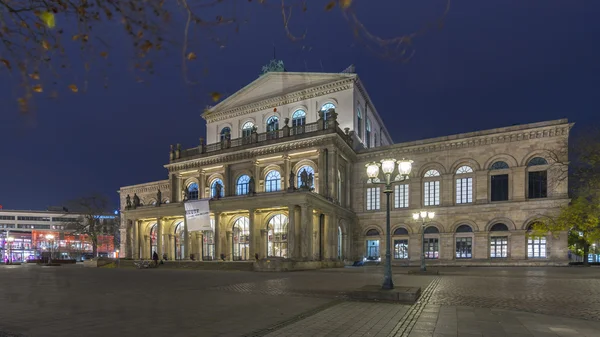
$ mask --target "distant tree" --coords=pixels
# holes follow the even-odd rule
[[[438,19],[413,33],[397,35],[392,33],[389,38],[382,38],[372,33],[362,24],[354,10],[353,0],[331,0],[317,4],[303,0],[248,0],[243,2],[235,0],[0,0],[0,74],[13,75],[24,87],[17,100],[22,112],[28,111],[30,99],[37,93],[50,93],[50,97],[55,97],[60,90],[83,91],[87,88],[87,75],[82,78],[80,69],[88,73],[91,67],[101,68],[98,61],[110,66],[111,50],[131,50],[133,58],[131,64],[138,81],[143,81],[144,76],[154,72],[157,56],[170,48],[175,48],[180,55],[182,72],[186,83],[194,83],[188,79],[187,66],[198,58],[199,51],[206,49],[198,44],[199,37],[205,38],[222,48],[228,43],[228,35],[238,33],[252,18],[242,18],[245,6],[256,4],[268,9],[273,9],[280,13],[283,30],[292,41],[303,40],[307,33],[295,34],[290,30],[290,19],[312,11],[313,6],[328,11],[338,8],[349,24],[356,40],[366,45],[366,49],[390,59],[405,61],[413,56],[413,40],[430,29],[442,27],[445,16],[449,9],[450,0],[443,0],[446,4],[445,11]],[[217,93],[211,93],[213,100],[218,101],[221,95]],[[107,76],[103,75],[104,86],[109,82]],[[124,29],[115,31],[120,26]]]
[[[569,172],[569,195],[572,199],[569,205],[562,207],[558,215],[541,221],[535,224],[533,229],[536,234],[547,232],[557,233],[563,231],[569,231],[569,245],[581,248],[585,266],[587,265],[590,246],[600,240],[600,133],[597,128],[592,128],[582,132],[576,139],[571,147],[571,158]]]
[[[118,231],[119,226],[118,219],[108,217],[111,213],[108,200],[105,196],[97,195],[93,195],[79,198],[69,202],[69,209],[71,213],[76,213],[81,216],[75,221],[67,224],[67,229],[73,230],[75,234],[85,235],[91,241],[94,257],[98,256],[98,249],[99,237],[103,235],[114,235],[114,231]]]

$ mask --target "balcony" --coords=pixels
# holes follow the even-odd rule
[[[248,136],[232,139],[227,134],[222,141],[211,144],[204,144],[204,140],[200,138],[200,145],[196,147],[182,150],[179,143],[175,149],[171,145],[170,158],[170,162],[173,163],[191,159],[209,156],[231,151],[237,151],[255,147],[268,145],[326,134],[336,133],[345,140],[348,145],[352,147],[352,134],[347,127],[344,132],[338,127],[336,111],[329,111],[327,115],[328,119],[324,121],[322,113],[317,122],[298,126],[288,126],[289,118],[284,119],[285,126],[278,130],[261,133],[257,133],[255,128]]]

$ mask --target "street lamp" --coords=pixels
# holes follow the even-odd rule
[[[14,239],[14,237],[8,237],[7,240],[9,242],[8,249],[8,263],[11,264],[12,264],[12,246]]]
[[[424,233],[425,235],[425,220],[428,219],[433,219],[435,215],[435,213],[433,212],[421,211],[418,213],[413,213],[413,219],[416,220],[422,219],[422,244],[421,265],[421,270],[422,272],[426,271],[425,258]]]
[[[50,257],[48,262],[50,265],[52,257],[53,253],[53,244],[51,244],[50,249]],[[54,239],[54,235],[50,234],[48,234],[45,236],[48,241],[49,242]]]
[[[383,284],[382,289],[390,290],[394,288],[392,277],[391,260],[391,254],[390,203],[390,196],[392,192],[392,184],[396,182],[402,182],[407,180],[412,168],[413,161],[403,159],[399,161],[395,159],[382,159],[381,164],[373,162],[366,164],[367,175],[369,178],[368,183],[385,185],[384,193],[386,194],[386,259]],[[385,178],[384,182],[379,181],[380,168]],[[398,173],[392,180],[392,175],[395,171],[396,163],[398,164]]]

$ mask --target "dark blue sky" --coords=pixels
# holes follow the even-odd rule
[[[0,139],[2,146],[2,167],[0,177],[0,203],[7,209],[43,209],[49,205],[59,205],[70,199],[96,192],[108,195],[117,204],[118,187],[168,178],[163,165],[168,162],[169,144],[182,143],[183,147],[196,146],[206,126],[200,116],[206,104],[213,104],[208,93],[215,91],[230,95],[256,78],[272,55],[273,44],[277,45],[277,57],[284,60],[287,71],[317,71],[338,72],[353,63],[396,142],[412,140],[565,117],[581,126],[599,122],[598,95],[600,87],[600,0],[542,0],[459,0],[453,2],[444,27],[415,40],[416,54],[409,63],[391,62],[367,51],[353,39],[352,31],[338,10],[323,12],[325,1],[317,1],[304,16],[294,14],[291,27],[308,33],[305,41],[293,42],[286,38],[278,11],[247,5],[249,23],[242,27],[239,34],[230,36],[224,49],[197,37],[198,63],[190,68],[190,76],[200,81],[201,85],[185,85],[181,74],[178,50],[172,50],[158,67],[158,74],[145,83],[138,83],[127,67],[127,53],[111,50],[114,65],[109,70],[109,89],[103,89],[101,79],[90,82],[90,90],[84,93],[64,93],[57,99],[38,98],[35,113],[24,117],[17,112],[13,87],[18,84],[6,76],[0,79]],[[358,15],[370,30],[382,36],[393,36],[417,28],[443,11],[444,1],[429,1],[416,9],[413,1],[380,1],[354,0]]]

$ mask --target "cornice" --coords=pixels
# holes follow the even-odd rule
[[[134,193],[140,194],[147,193],[156,193],[160,187],[161,192],[170,191],[170,184],[168,180],[163,180],[165,181],[160,181],[156,182],[146,183],[138,185],[134,185],[121,188],[120,191],[122,196],[129,193],[129,194]]]
[[[349,78],[338,81],[317,86],[275,97],[266,99],[210,114],[206,116],[207,123],[211,123],[259,111],[294,103],[316,97],[327,95],[352,88],[354,83],[354,78]]]
[[[277,154],[282,154],[289,151],[304,149],[314,147],[322,147],[327,145],[336,144],[344,153],[353,158],[356,156],[353,152],[347,145],[341,146],[343,142],[337,134],[327,134],[329,135],[318,136],[294,141],[284,142],[266,146],[243,150],[235,152],[207,157],[192,159],[186,161],[169,164],[164,166],[172,173],[182,170],[200,169],[206,166],[222,164],[246,160],[251,160],[261,156]]]
[[[535,128],[509,132],[504,132],[482,136],[474,136],[456,139],[414,145],[410,143],[398,144],[377,148],[373,150],[365,150],[369,152],[362,152],[357,154],[358,159],[366,159],[375,158],[383,156],[392,156],[396,155],[429,153],[470,148],[490,145],[525,141],[533,139],[547,138],[567,136],[572,125],[570,124],[562,124],[545,127]]]

